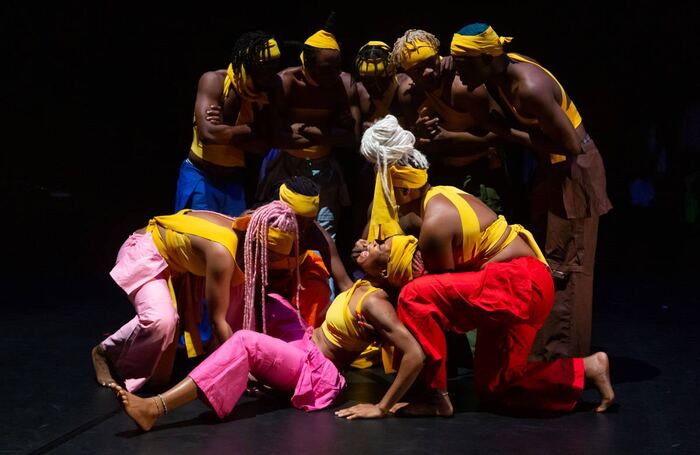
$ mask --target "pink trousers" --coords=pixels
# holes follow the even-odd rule
[[[291,400],[294,406],[305,411],[311,411],[325,408],[333,402],[345,385],[345,380],[331,361],[325,357],[311,340],[312,329],[308,328],[302,339],[288,342],[263,334],[247,330],[238,331],[189,374],[205,397],[207,401],[221,419],[230,413],[246,388],[249,372],[265,384],[281,391],[295,391]]]
[[[163,353],[175,338],[178,322],[178,316],[168,286],[168,265],[157,250],[150,233],[131,235],[122,246],[118,254],[116,264],[110,274],[115,281],[127,294],[136,311],[137,315],[104,341],[102,345],[111,363],[129,391],[138,390],[152,375]]]

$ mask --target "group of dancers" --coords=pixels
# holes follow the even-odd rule
[[[198,398],[223,417],[230,413],[251,382],[289,393],[294,407],[312,412],[335,404],[345,385],[344,370],[381,363],[395,378],[379,403],[362,403],[335,411],[337,416],[349,419],[407,415],[452,416],[454,411],[448,390],[446,333],[477,332],[473,364],[475,389],[483,404],[518,410],[570,411],[575,408],[587,380],[601,392],[597,412],[608,410],[614,399],[606,353],[589,353],[593,270],[598,218],[610,209],[602,160],[572,101],[552,74],[532,58],[503,51],[512,38],[500,36],[487,24],[475,23],[461,28],[452,38],[449,56],[440,56],[438,38],[423,30],[409,30],[391,46],[371,40],[357,52],[353,74],[341,72],[341,50],[329,24],[304,41],[300,66],[279,70],[282,47],[271,34],[253,31],[238,38],[228,69],[208,72],[200,77],[194,111],[194,139],[179,174],[175,214],[153,217],[123,243],[111,275],[133,303],[137,316],[91,350],[98,383],[114,390],[128,415],[144,430],[149,430],[158,418]],[[513,145],[530,150],[538,166],[530,190],[530,230],[503,218],[503,149]],[[349,274],[336,244],[342,206],[350,204],[350,180],[356,196],[366,187],[367,201],[353,199],[366,226],[350,253],[358,270]],[[205,356],[201,363],[174,387],[149,398],[134,393],[147,383],[152,391],[169,385],[177,348],[182,344],[189,357]],[[358,151],[370,171],[349,176],[338,155]],[[250,153],[265,156],[259,174],[245,165]]]

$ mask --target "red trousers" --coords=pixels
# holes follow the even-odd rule
[[[325,313],[330,303],[331,292],[329,282],[329,274],[320,255],[314,252],[309,251],[304,261],[300,264],[299,268],[301,283],[304,289],[299,291],[299,302],[296,301],[296,272],[286,272],[281,276],[276,277],[274,272],[270,272],[268,292],[277,293],[285,297],[294,307],[298,307],[303,318],[309,326],[316,328],[320,326],[325,319]]]
[[[474,361],[474,379],[477,392],[482,400],[513,408],[567,411],[574,407],[583,389],[584,373],[582,358],[566,358],[548,362],[527,362],[535,336],[550,312],[554,299],[554,287],[549,269],[534,257],[521,257],[508,262],[487,264],[483,270],[422,276],[401,289],[397,310],[399,318],[416,337],[428,358],[423,374],[433,388],[447,391],[447,379],[445,366],[446,346],[444,331],[466,332],[476,328],[478,332]]]

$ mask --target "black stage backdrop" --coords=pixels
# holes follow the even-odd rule
[[[191,142],[192,109],[198,77],[205,71],[226,67],[234,40],[244,31],[263,29],[273,33],[282,41],[301,41],[320,28],[329,12],[335,9],[345,69],[349,70],[356,50],[371,38],[393,43],[407,28],[424,28],[441,38],[443,55],[448,53],[452,33],[470,21],[491,23],[499,34],[515,37],[509,48],[537,58],[559,78],[583,115],[587,129],[596,140],[605,159],[617,221],[626,222],[627,184],[635,177],[652,172],[656,163],[648,163],[647,137],[651,125],[655,125],[668,152],[668,171],[657,188],[660,212],[680,224],[681,179],[686,165],[677,143],[684,111],[697,97],[699,83],[689,70],[697,53],[698,3],[674,7],[668,2],[423,2],[419,7],[397,2],[356,2],[339,5],[323,2],[289,2],[282,4],[255,2],[173,2],[164,5],[93,2],[41,5],[27,2],[5,2],[2,8],[2,105],[5,115],[0,176],[6,200],[4,224],[15,232],[5,252],[13,259],[15,277],[48,273],[69,275],[98,273],[105,277],[122,240],[154,214],[171,213],[178,170]],[[288,64],[296,64],[297,51],[287,51]]]

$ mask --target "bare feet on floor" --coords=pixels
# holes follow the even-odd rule
[[[451,417],[454,412],[452,404],[447,394],[437,392],[425,400],[408,403],[402,402],[395,404],[390,411],[397,416],[434,416]]]
[[[584,365],[585,377],[593,383],[598,390],[601,396],[601,403],[595,408],[595,412],[604,412],[611,406],[614,400],[614,393],[610,378],[610,369],[608,356],[603,352],[598,352],[584,358]]]
[[[157,398],[142,398],[130,393],[125,389],[114,383],[109,386],[115,393],[128,416],[144,431],[149,431],[160,416],[161,412],[156,401]]]
[[[95,370],[96,378],[97,382],[102,386],[106,387],[113,383],[117,383],[111,374],[108,361],[104,350],[101,345],[97,345],[91,351],[94,370]]]

